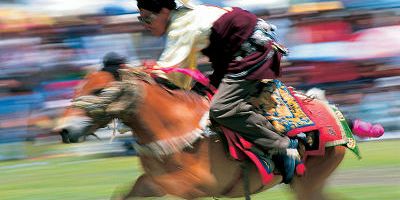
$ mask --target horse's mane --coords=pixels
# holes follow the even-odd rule
[[[146,72],[145,68],[134,68],[132,69],[119,71],[122,76],[122,81],[127,81],[129,82],[133,80],[140,80],[153,85],[157,85],[157,84],[165,90],[167,91],[167,93],[171,95],[179,101],[190,104],[195,105],[201,103],[203,103],[204,99],[198,94],[192,91],[185,90],[181,89],[172,90],[160,84],[155,81],[154,80],[148,72]]]
[[[138,67],[136,68],[124,69],[120,69],[119,72],[122,81],[129,82],[136,80],[140,80],[149,83],[154,84],[155,82],[148,71],[146,71],[146,69],[142,67]]]

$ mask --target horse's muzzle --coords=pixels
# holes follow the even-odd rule
[[[79,117],[71,117],[64,120],[62,124],[58,125],[53,131],[58,134],[60,134],[64,143],[77,143],[83,141],[86,135],[88,135],[88,129],[93,126],[93,125],[90,118],[81,116]]]

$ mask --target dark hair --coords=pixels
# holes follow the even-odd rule
[[[137,7],[140,8],[156,13],[160,13],[160,12],[162,8],[166,8],[170,10],[172,10],[176,9],[177,6],[174,0],[137,0]]]
[[[111,73],[117,80],[119,79],[119,75],[118,70],[119,69],[121,64],[125,64],[127,63],[127,59],[125,57],[114,52],[108,52],[103,58],[103,66],[102,71],[106,71]]]

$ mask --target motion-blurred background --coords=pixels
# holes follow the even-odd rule
[[[138,14],[135,0],[0,0],[0,160],[24,159],[16,163],[0,162],[0,178],[2,170],[19,168],[26,161],[38,158],[65,155],[75,155],[105,153],[116,155],[135,155],[126,139],[117,140],[110,144],[106,141],[94,142],[90,145],[66,147],[60,145],[60,136],[50,135],[50,130],[72,97],[74,87],[78,85],[85,74],[100,67],[100,60],[106,52],[115,51],[127,57],[133,66],[139,66],[142,62],[157,59],[164,45],[164,38],[155,38],[145,31],[136,18]],[[314,0],[194,0],[198,3],[211,4],[222,6],[237,6],[247,9],[277,26],[280,41],[289,48],[290,54],[284,61],[282,82],[304,91],[314,87],[325,90],[329,102],[336,104],[350,117],[381,124],[385,127],[386,133],[380,140],[399,138],[400,134],[400,56],[400,0],[344,0],[338,1]],[[200,59],[199,68],[204,71],[210,69],[206,59]],[[101,138],[110,137],[111,127],[99,131]],[[10,200],[17,196],[10,195],[8,190],[0,187],[0,200],[3,192]],[[36,198],[22,195],[22,199],[47,199],[40,195]],[[400,153],[398,145],[394,145],[390,151]]]

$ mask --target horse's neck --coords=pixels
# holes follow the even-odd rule
[[[108,86],[111,82],[115,81],[115,80],[112,74],[108,72],[102,71],[97,71],[99,72],[94,72],[89,74],[85,77],[83,82],[79,85],[75,91],[75,97],[79,96],[88,95],[96,91],[96,90],[104,88]]]
[[[140,143],[145,144],[161,141],[180,140],[176,138],[190,138],[190,134],[194,134],[200,128],[199,123],[203,115],[208,109],[208,103],[203,100],[200,96],[183,91],[178,91],[170,92],[157,85],[151,84],[143,84],[144,93],[141,105],[138,107],[135,119],[137,121],[133,122],[133,129],[139,129],[136,133]]]

